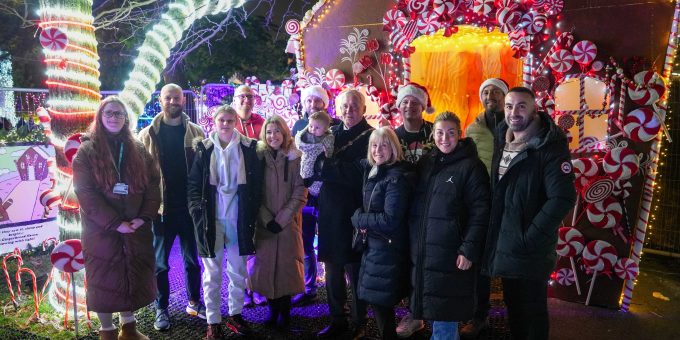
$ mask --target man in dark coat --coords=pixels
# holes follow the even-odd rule
[[[563,218],[574,204],[576,196],[574,186],[570,154],[565,134],[546,113],[537,111],[533,92],[527,88],[517,87],[510,90],[505,98],[505,119],[496,130],[494,154],[492,164],[492,205],[489,231],[486,244],[484,270],[486,274],[502,278],[504,300],[507,307],[511,333],[514,339],[549,339],[549,323],[547,305],[547,282],[556,262],[557,230]]]
[[[351,289],[354,296],[351,308],[353,320],[356,326],[355,334],[359,339],[365,332],[366,303],[356,298],[361,254],[353,251],[351,246],[353,230],[351,218],[355,210],[362,205],[362,173],[360,160],[367,157],[368,141],[372,129],[363,116],[366,110],[364,97],[358,90],[348,90],[338,96],[338,111],[342,116],[343,124],[331,127],[335,140],[334,155],[325,160],[320,156],[317,161],[321,171],[320,175],[323,185],[319,194],[318,241],[318,259],[325,263],[325,275],[329,309],[332,317],[332,323],[317,335],[321,338],[335,337],[348,329],[344,306],[347,299],[345,279],[345,272],[349,276]]]

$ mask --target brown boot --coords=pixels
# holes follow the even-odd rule
[[[222,340],[226,337],[223,330],[221,324],[209,324],[205,339],[206,340]]]
[[[100,330],[99,332],[99,336],[100,340],[117,340],[118,338],[117,336],[118,330],[116,329],[112,330]]]
[[[120,332],[118,335],[118,340],[150,340],[147,336],[137,331],[136,326],[136,321],[131,322],[122,325]]]
[[[489,323],[488,318],[482,320],[474,319],[469,323],[464,326],[460,331],[460,336],[463,338],[474,339],[478,337],[481,331],[482,331],[489,327]]]

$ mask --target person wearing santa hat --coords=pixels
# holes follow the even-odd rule
[[[409,83],[399,89],[396,102],[396,105],[403,119],[403,124],[395,130],[403,149],[405,160],[414,164],[432,147],[432,123],[428,122],[423,119],[423,112],[432,113],[434,112],[427,89],[423,86],[416,83]]]
[[[321,85],[314,85],[304,88],[301,92],[301,98],[302,114],[299,120],[296,121],[291,131],[292,135],[294,136],[308,125],[309,121],[309,115],[315,112],[322,111],[326,111],[330,100],[328,93]],[[341,121],[334,118],[332,124],[332,125],[338,125]]]
[[[232,106],[236,109],[239,120],[236,125],[236,128],[238,132],[249,138],[258,139],[264,122],[264,118],[258,114],[253,114],[253,110],[255,101],[255,92],[247,85],[242,85],[237,87],[234,93]]]
[[[507,82],[499,78],[489,78],[482,83],[479,88],[479,96],[484,109],[466,129],[466,136],[471,138],[476,144],[478,155],[486,167],[489,174],[491,170],[491,161],[493,153],[494,141],[494,131],[497,125],[504,120],[504,98],[507,93],[509,88]],[[476,283],[477,298],[475,301],[475,310],[473,319],[462,328],[460,333],[461,337],[476,338],[480,332],[488,327],[488,312],[490,308],[490,277],[480,274]]]

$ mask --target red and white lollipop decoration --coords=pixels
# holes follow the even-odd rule
[[[338,90],[344,86],[346,81],[346,77],[342,71],[338,69],[330,69],[325,75],[325,81],[331,89]]]
[[[55,268],[63,272],[72,273],[82,270],[84,267],[84,261],[81,241],[77,239],[72,239],[63,241],[56,245],[51,254],[51,261]]]
[[[581,194],[585,202],[592,203],[600,202],[604,200],[609,197],[612,193],[614,189],[615,185],[614,181],[610,178],[605,176],[596,176],[589,181],[582,189]]]
[[[590,299],[598,271],[607,273],[611,271],[618,258],[616,249],[608,242],[601,240],[593,240],[587,244],[583,251],[582,259],[585,267],[593,271],[593,276],[585,304],[589,306]]]
[[[79,148],[81,144],[81,138],[82,134],[81,133],[77,133],[67,138],[64,148],[64,153],[67,160],[71,163],[73,162],[73,159]]]
[[[403,27],[408,21],[405,15],[401,10],[397,9],[390,9],[384,14],[383,20],[384,30],[392,31],[392,30]]]
[[[473,11],[483,16],[488,17],[492,12],[494,8],[494,4],[495,0],[474,0],[473,7]]]
[[[549,15],[557,15],[561,13],[564,7],[564,1],[562,0],[545,0],[544,4],[545,12]]]
[[[573,67],[574,61],[574,57],[572,53],[568,50],[564,49],[561,49],[554,52],[549,58],[549,66],[556,72],[560,73],[564,73],[568,71]]]
[[[666,87],[662,77],[657,73],[653,71],[644,71],[637,73],[634,77],[634,81],[629,83],[628,88],[628,95],[637,105],[651,105],[657,102],[665,93]]]
[[[439,16],[446,14],[452,14],[454,11],[456,7],[456,0],[434,0],[433,3],[433,12],[437,14]]]
[[[298,20],[294,19],[289,19],[285,24],[285,28],[286,32],[290,35],[294,35],[299,33],[300,27],[300,23]]]
[[[428,12],[423,12],[420,16],[418,22],[418,30],[420,34],[426,35],[433,34],[442,28],[442,24],[439,20],[439,15],[433,11]]]
[[[36,108],[36,113],[41,124],[43,126],[44,132],[47,136],[50,136],[52,132],[51,129],[51,118],[48,112],[45,108],[41,107]]]
[[[431,0],[409,0],[407,9],[408,8],[409,12],[412,12],[418,14],[422,14],[422,13],[427,11]]]
[[[499,10],[496,15],[497,22],[500,27],[500,31],[504,33],[508,33],[514,30],[521,19],[522,13],[514,6],[509,7],[505,7]]]
[[[594,61],[597,55],[597,48],[595,44],[587,40],[583,40],[578,42],[573,46],[572,53],[574,57],[574,60],[584,68]]]
[[[567,227],[563,227],[558,230],[558,241],[556,251],[558,255],[569,258],[575,280],[578,295],[581,295],[580,285],[576,276],[576,269],[574,261],[574,257],[582,253],[584,246],[585,240],[582,233],[575,228]]]
[[[661,128],[660,121],[652,108],[642,107],[630,112],[625,116],[623,128],[627,137],[636,142],[648,142],[655,138]]]
[[[627,147],[617,147],[612,149],[604,156],[603,165],[604,171],[614,180],[626,180],[637,174],[639,167],[639,159],[633,150]]]
[[[593,178],[598,174],[600,169],[598,163],[594,159],[585,157],[572,160],[573,172],[576,178],[576,185],[578,189],[585,187],[590,181]]]
[[[621,203],[611,196],[602,201],[589,204],[586,210],[588,219],[593,226],[600,229],[607,229],[615,227],[619,222],[623,215],[623,209]]]
[[[61,51],[65,49],[68,43],[68,38],[66,34],[57,28],[52,27],[50,28],[46,28],[41,32],[39,40],[40,40],[40,43],[44,48],[54,52]]]
[[[629,258],[621,258],[615,263],[614,271],[618,277],[624,280],[632,280],[636,279],[639,273],[639,267],[636,262]]]
[[[543,30],[547,22],[547,15],[531,10],[522,16],[519,22],[518,26],[524,29],[528,35],[533,35],[539,33]]]

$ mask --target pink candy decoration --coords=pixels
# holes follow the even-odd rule
[[[344,84],[345,86],[346,78],[344,74],[341,70],[337,69],[332,69],[327,72],[325,76],[325,80],[326,84],[328,84],[331,89],[340,89]]]
[[[634,82],[630,82],[628,86],[628,95],[637,105],[651,105],[655,103],[664,95],[666,88],[665,84],[662,78],[659,74],[652,71],[643,71],[638,73],[634,77]]]
[[[633,150],[627,147],[617,147],[612,149],[604,156],[603,167],[604,171],[614,180],[622,180],[629,179],[639,171],[639,159]]]
[[[574,60],[582,66],[586,66],[592,62],[593,62],[597,54],[597,48],[595,44],[587,40],[583,40],[576,43],[572,49]]]
[[[433,5],[433,12],[440,16],[444,14],[452,14],[456,6],[455,7],[456,3],[457,0],[434,0]]]
[[[409,11],[417,14],[421,14],[427,11],[431,0],[409,0],[408,3],[408,9]]]
[[[618,224],[622,216],[622,207],[619,201],[612,197],[607,197],[605,200],[589,204],[587,208],[587,213],[588,219],[594,227],[601,229],[607,229],[612,228]]]
[[[556,72],[560,73],[564,73],[570,70],[573,66],[574,62],[574,58],[571,52],[565,49],[561,49],[554,52],[550,57],[549,62],[549,66]]]
[[[401,10],[396,9],[392,9],[387,11],[383,18],[383,24],[386,30],[390,31],[402,27],[407,23],[407,19],[405,15]]]
[[[660,130],[661,126],[657,116],[652,108],[643,107],[628,113],[625,118],[623,128],[627,137],[637,142],[646,142],[650,141],[656,137]]]
[[[419,33],[424,35],[436,33],[434,32],[438,31],[442,26],[442,22],[438,21],[439,15],[433,11],[431,12],[425,12],[420,15],[418,22],[418,29]]]
[[[565,286],[571,286],[575,281],[574,273],[572,269],[568,268],[562,268],[556,272],[556,280],[558,284]]]
[[[71,163],[73,159],[81,144],[81,133],[77,133],[67,138],[64,148],[64,153],[67,160]]]
[[[583,257],[582,257],[584,265],[591,270],[601,272],[610,272],[618,258],[616,249],[608,242],[601,240],[593,240],[587,244],[583,251]]]
[[[513,31],[521,19],[521,12],[516,9],[518,8],[513,6],[511,7],[506,7],[501,9],[497,12],[496,17],[501,32],[506,33]]]
[[[545,26],[547,22],[547,18],[544,14],[531,10],[522,16],[519,22],[518,26],[523,28],[528,34],[533,35],[538,33],[542,31]]]
[[[487,17],[490,15],[494,8],[494,0],[475,0],[473,6],[473,11],[479,14]]]
[[[285,28],[286,32],[290,35],[298,34],[300,29],[300,23],[298,20],[294,19],[289,19],[285,24]]]
[[[63,272],[73,273],[79,271],[84,268],[84,261],[81,241],[77,239],[71,239],[63,241],[57,245],[56,245],[51,254],[51,261],[55,268]]]
[[[42,46],[46,49],[53,51],[61,51],[65,49],[68,43],[68,39],[65,33],[63,33],[60,29],[56,28],[46,28],[41,32],[39,40]]]
[[[545,8],[547,14],[550,15],[556,15],[561,13],[563,9],[564,5],[564,1],[562,0],[545,0],[544,8]]]
[[[569,227],[561,227],[558,232],[558,241],[556,249],[557,254],[564,257],[571,257],[579,255],[583,250],[585,241],[582,233],[575,228]]]
[[[577,188],[583,188],[589,183],[591,179],[597,175],[599,171],[599,167],[597,163],[591,158],[580,158],[572,160],[573,172],[576,178],[576,183]]]
[[[615,272],[618,277],[624,280],[632,280],[636,279],[639,273],[639,267],[637,263],[633,260],[629,258],[620,258],[616,263],[614,269]]]

